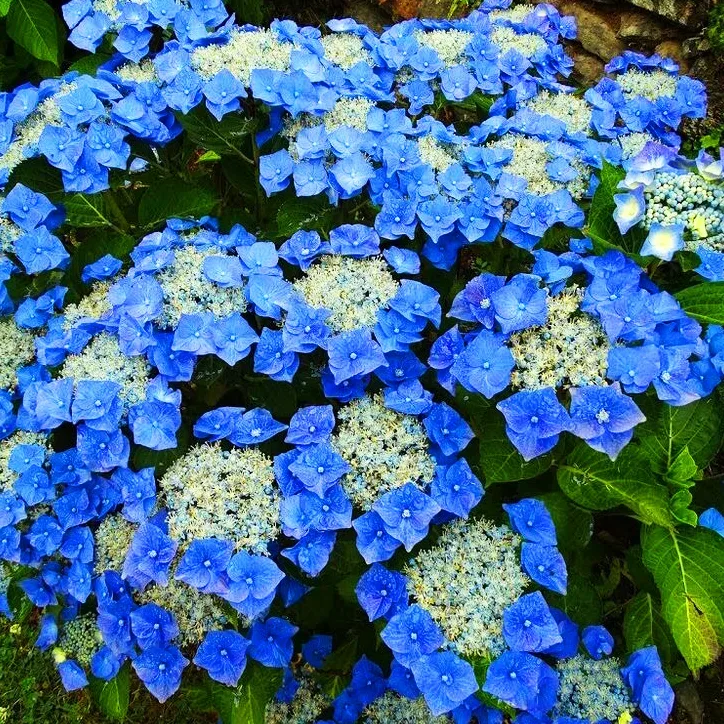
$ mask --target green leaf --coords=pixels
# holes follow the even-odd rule
[[[61,200],[65,194],[61,173],[58,169],[50,166],[45,158],[37,158],[27,159],[20,164],[12,171],[7,187],[12,188],[16,183],[21,183],[37,192],[42,193],[54,202]]]
[[[566,595],[562,596],[558,594],[546,593],[546,598],[549,603],[563,611],[578,624],[582,626],[597,624],[601,621],[602,610],[601,599],[596,589],[590,581],[580,576],[569,577]]]
[[[76,193],[69,197],[64,203],[67,215],[66,220],[67,224],[74,227],[95,227],[114,226],[113,222],[107,217],[107,213],[105,199],[103,194],[88,195],[80,193]]]
[[[283,673],[281,669],[271,669],[250,661],[247,666],[241,679],[235,691],[223,686],[214,687],[213,694],[213,699],[223,724],[264,724],[266,707],[282,683]]]
[[[264,0],[228,0],[226,6],[229,12],[235,12],[237,23],[242,24],[246,23],[258,26],[265,25],[268,20]]]
[[[0,17],[5,17],[8,13],[11,6],[13,0],[0,0]]]
[[[682,487],[687,488],[694,484],[694,479],[700,476],[698,466],[688,450],[688,446],[685,446],[679,453],[673,461],[666,472],[665,479],[671,484],[677,487]]]
[[[43,0],[13,0],[7,15],[6,27],[8,35],[19,45],[39,60],[52,62],[56,67],[60,65],[62,49],[62,44],[65,38],[57,17],[50,5]]]
[[[662,660],[665,664],[671,662],[675,654],[675,644],[660,611],[660,602],[645,591],[641,591],[635,597],[630,600],[626,606],[623,623],[623,632],[629,654],[647,646],[656,645]]]
[[[98,229],[93,231],[89,231],[83,241],[72,249],[70,262],[62,277],[62,284],[70,288],[73,293],[78,296],[83,294],[85,290],[81,278],[82,271],[85,266],[96,261],[106,254],[110,254],[120,259],[124,259],[134,247],[137,240],[132,236],[120,233],[114,230],[104,229]]]
[[[678,647],[693,673],[717,659],[724,641],[724,538],[707,528],[682,528],[668,529],[652,525],[642,531],[643,561],[653,575],[661,596],[663,617],[667,623]]]
[[[276,234],[277,238],[287,238],[298,230],[315,230],[326,233],[331,226],[334,210],[325,197],[320,195],[315,197],[299,198],[290,198],[284,201],[277,213],[276,218],[277,229]]]
[[[640,249],[644,234],[641,230],[634,228],[622,237],[613,216],[616,206],[613,196],[622,192],[618,187],[619,182],[625,177],[625,171],[604,161],[600,176],[600,183],[593,196],[588,216],[588,224],[585,230],[586,235],[590,237],[596,252],[601,253],[613,249],[623,250],[633,256]]]
[[[641,405],[648,421],[638,427],[636,433],[649,464],[659,473],[664,474],[671,468],[678,456],[685,447],[699,468],[706,467],[721,447],[724,436],[724,417],[721,410],[721,401],[713,395],[684,406],[675,407],[657,402]]]
[[[593,530],[593,515],[588,511],[575,505],[565,496],[559,492],[552,492],[537,496],[546,506],[555,524],[559,547],[566,551],[578,552],[587,546],[591,538]]]
[[[690,491],[686,490],[679,490],[670,498],[670,510],[673,517],[678,521],[686,525],[692,526],[696,526],[698,522],[698,517],[696,513],[689,509],[693,497]]]
[[[664,526],[671,525],[668,490],[665,486],[653,480],[646,461],[632,445],[624,449],[616,461],[612,461],[604,454],[594,450],[583,442],[576,446],[559,467],[557,476],[559,485],[566,495],[581,506],[594,510],[606,510],[622,505],[628,506],[644,523],[657,523]]]
[[[220,155],[243,156],[240,145],[257,127],[257,120],[243,116],[239,113],[230,113],[225,115],[221,121],[216,120],[205,107],[199,107],[187,114],[177,113],[177,118],[191,141],[201,147],[209,151],[214,151]]]
[[[194,185],[179,178],[170,178],[158,182],[146,190],[140,200],[138,211],[139,224],[147,229],[163,224],[169,218],[191,218],[195,219],[212,213],[219,202],[213,190],[209,186]]]
[[[91,676],[89,683],[92,695],[95,702],[102,713],[111,720],[120,721],[124,719],[129,706],[130,693],[130,664],[126,663],[121,668],[116,676],[108,682]]]
[[[99,67],[104,63],[108,61],[112,56],[106,53],[96,52],[95,54],[83,56],[74,62],[68,69],[68,71],[75,71],[81,74],[94,75]]]
[[[203,163],[216,162],[222,158],[217,152],[213,151],[207,151],[198,158],[198,163]]]
[[[513,446],[506,435],[504,418],[498,411],[493,409],[481,418],[471,422],[480,441],[480,463],[484,473],[487,484],[516,481],[534,478],[546,471],[551,466],[552,458],[551,454],[546,454],[527,462]]]
[[[703,323],[720,325],[724,324],[724,282],[707,282],[683,289],[675,295],[681,306],[688,315]]]

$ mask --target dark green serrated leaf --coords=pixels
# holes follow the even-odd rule
[[[237,23],[242,24],[246,23],[258,26],[264,25],[267,20],[267,15],[265,3],[261,0],[227,0],[226,6],[229,11],[235,13]]]
[[[649,464],[659,473],[665,474],[685,447],[699,468],[706,467],[722,445],[724,434],[724,415],[720,401],[714,395],[680,407],[675,407],[657,402],[649,402],[641,405],[648,420],[637,428],[636,434]]]
[[[248,407],[264,407],[270,411],[275,418],[289,419],[296,410],[297,396],[294,385],[284,382],[276,382],[262,375],[250,375],[239,381],[243,386],[242,392]]]
[[[660,593],[662,602],[662,614],[670,629],[678,648],[691,670],[695,672],[717,659],[724,641],[724,538],[709,529],[684,527],[671,529],[651,525],[642,531],[643,561],[653,575]]]
[[[688,315],[703,323],[720,325],[724,324],[724,282],[706,282],[682,290],[675,295],[681,306]]]
[[[618,249],[633,255],[640,249],[644,236],[643,232],[635,228],[622,237],[613,216],[616,207],[614,196],[622,192],[618,187],[619,182],[625,177],[625,171],[619,167],[614,166],[604,161],[600,176],[600,183],[593,196],[588,216],[588,221],[585,231],[586,235],[591,238],[596,253],[604,253],[612,249]]]
[[[565,596],[546,592],[546,598],[549,603],[565,612],[568,616],[578,624],[582,626],[598,624],[601,620],[602,610],[601,599],[596,589],[590,581],[579,576],[568,579],[567,592]]]
[[[146,229],[150,229],[165,223],[167,219],[172,218],[196,219],[203,216],[211,214],[217,206],[219,201],[214,191],[209,186],[195,185],[179,178],[172,178],[160,181],[146,190],[140,200],[138,211],[139,224]]]
[[[579,551],[589,544],[593,530],[593,516],[589,511],[574,505],[564,494],[557,492],[536,496],[543,502],[550,513],[555,525],[559,547],[566,551]]]
[[[60,65],[62,54],[62,44],[65,38],[57,16],[50,5],[43,0],[13,0],[7,13],[6,28],[8,35],[19,45],[39,60],[53,63],[56,67]]]
[[[212,696],[218,713],[223,724],[264,724],[266,707],[282,683],[283,673],[281,669],[273,669],[265,667],[250,660],[241,679],[235,690],[222,686],[214,686]]]
[[[576,446],[559,467],[557,475],[559,486],[570,499],[582,506],[594,510],[605,510],[624,505],[631,509],[642,521],[666,526],[671,525],[668,490],[665,486],[653,480],[645,460],[634,447],[626,447],[615,461],[611,461],[605,454],[593,450],[584,442]]]
[[[222,156],[227,155],[239,157],[243,155],[241,145],[257,127],[257,119],[246,117],[238,113],[227,113],[220,122],[211,115],[205,107],[199,107],[187,114],[178,113],[177,118],[191,141],[208,151],[214,151]],[[249,172],[253,174],[253,169],[249,168]]]
[[[12,188],[16,183],[21,183],[37,192],[44,194],[52,201],[56,202],[62,199],[65,194],[61,173],[58,169],[50,166],[45,158],[37,158],[25,160],[12,171],[8,184],[8,188]]]
[[[552,463],[552,454],[546,454],[527,462],[513,446],[506,435],[504,418],[497,410],[492,410],[475,424],[476,432],[480,442],[480,463],[485,476],[486,484],[518,481],[536,477],[546,471]]]
[[[76,193],[67,198],[64,202],[66,210],[66,223],[71,226],[76,227],[96,227],[113,226],[113,222],[108,217],[104,195],[102,194],[89,195],[80,193]]]
[[[673,660],[675,653],[675,644],[660,611],[660,602],[645,591],[640,591],[626,606],[623,623],[623,632],[629,654],[647,646],[656,645],[660,656],[665,665]]]
[[[94,701],[102,713],[111,720],[122,721],[125,717],[128,710],[130,698],[130,664],[126,663],[114,678],[109,681],[104,681],[94,677],[90,677],[89,684]]]
[[[94,75],[99,67],[109,60],[112,56],[106,53],[96,52],[95,54],[83,56],[71,64],[67,71],[74,71],[83,74]]]
[[[331,226],[334,213],[334,209],[325,197],[318,196],[309,198],[290,198],[285,200],[279,209],[276,216],[276,223],[277,227],[275,237],[280,238],[286,238],[299,230],[315,230],[326,233]]]

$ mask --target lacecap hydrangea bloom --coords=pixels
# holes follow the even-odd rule
[[[62,6],[63,19],[71,30],[68,40],[78,48],[94,52],[107,34],[114,36],[113,47],[124,57],[133,61],[138,61],[148,54],[155,28],[159,31],[167,30],[170,26],[178,32],[185,32],[196,37],[204,37],[229,17],[223,4],[217,0],[201,3],[196,1],[158,0],[141,3],[129,3],[118,0],[71,0]]]
[[[335,415],[332,406],[303,407],[292,418],[286,440],[295,444],[295,450],[276,456],[275,465],[278,482],[286,497],[281,506],[283,533],[299,540],[297,545],[283,553],[308,573],[316,575],[326,564],[338,530],[354,527],[358,549],[368,563],[386,560],[402,545],[409,551],[427,535],[430,524],[436,516],[448,517],[467,516],[483,495],[482,487],[465,460],[457,457],[472,439],[472,432],[460,415],[445,403],[434,403],[419,381],[414,377],[385,389],[383,394],[361,396],[342,406]]]
[[[502,724],[502,713],[488,708],[474,695],[467,696],[452,713],[434,713],[426,700],[421,694],[411,671],[393,659],[389,675],[385,676],[380,666],[363,656],[353,667],[351,682],[333,702],[333,722],[340,724],[353,724],[358,721],[364,724],[441,724],[453,721],[457,724],[467,724],[473,721],[480,721],[492,724]],[[461,675],[461,670],[456,668],[450,658],[443,653],[437,661],[437,673],[447,677],[444,687],[451,691],[466,686],[469,672],[463,668],[461,679],[453,681],[453,677]]]
[[[410,350],[413,344],[422,340],[428,323],[438,326],[441,313],[438,292],[416,280],[398,277],[397,270],[404,274],[410,270],[405,266],[399,267],[395,249],[380,250],[380,237],[375,230],[360,224],[347,224],[331,230],[328,241],[323,241],[317,232],[298,231],[280,247],[279,254],[283,259],[300,267],[303,274],[286,287],[286,298],[279,302],[285,311],[281,333],[268,331],[263,334],[256,352],[255,368],[278,376],[269,352],[277,350],[276,338],[281,344],[281,353],[296,360],[298,353],[309,353],[320,347],[327,351],[328,367],[323,374],[324,391],[327,396],[349,399],[366,386],[372,372],[389,385],[418,377],[425,369]]]
[[[622,233],[638,226],[648,233],[640,251],[641,255],[650,255],[670,262],[679,251],[696,252],[701,262],[696,270],[702,277],[714,281],[724,280],[724,172],[721,161],[702,151],[694,163],[655,143],[648,143],[641,152],[626,164],[627,175],[622,185],[626,187],[615,198],[617,208],[614,217]],[[720,156],[724,151],[719,149]]]
[[[110,121],[111,106],[123,97],[122,92],[112,84],[102,78],[70,72],[59,79],[46,79],[37,86],[24,85],[4,98],[0,120],[2,131],[0,143],[0,185],[6,184],[12,171],[25,159],[40,156],[45,157],[49,164],[61,171],[65,191],[95,193],[108,188],[110,169],[127,169],[131,149],[125,139],[129,131]]]
[[[557,257],[549,252],[538,252],[531,274],[519,274],[510,279],[486,273],[472,279],[454,300],[449,316],[462,321],[465,332],[456,326],[444,333],[433,345],[430,360],[441,382],[452,390],[458,384],[489,399],[512,390],[513,394],[496,403],[506,420],[508,437],[527,460],[552,450],[563,432],[570,432],[613,459],[632,438],[634,427],[646,419],[630,395],[645,392],[651,385],[661,401],[677,407],[709,395],[720,380],[720,366],[698,323],[687,316],[672,295],[657,290],[638,265],[616,250],[599,257],[568,253]],[[561,403],[570,400],[568,409]]]
[[[13,274],[22,273],[32,275],[55,269],[64,269],[68,264],[70,257],[61,240],[52,233],[64,220],[64,212],[50,202],[47,197],[21,184],[16,184],[0,200],[0,313],[7,314],[14,311],[14,304],[8,293],[5,283]],[[36,328],[42,326],[54,311],[62,304],[64,289],[56,288],[47,292],[38,300],[27,299],[20,304],[16,314],[16,322],[23,328]]]
[[[532,582],[561,594],[566,590],[566,566],[556,546],[555,527],[544,504],[532,498],[505,507],[510,517],[510,526],[494,524],[483,519],[446,523],[432,547],[420,549],[399,573],[375,564],[361,577],[356,590],[359,602],[371,620],[383,619],[388,622],[379,635],[392,653],[397,665],[411,671],[414,683],[434,715],[455,710],[480,689],[468,659],[479,657],[498,661],[511,652],[527,652],[542,677],[556,677],[543,661],[533,656],[561,643],[562,637],[548,605],[540,592],[527,593]],[[534,702],[539,690],[532,687],[523,707],[519,702],[508,702],[520,708],[547,712],[554,700],[545,705]],[[555,697],[555,689],[540,696]]]
[[[54,659],[68,690],[87,685],[87,672],[108,681],[129,658],[140,680],[162,702],[179,689],[182,672],[191,659],[213,679],[227,685],[236,685],[244,670],[248,656],[268,667],[285,667],[291,660],[296,627],[280,617],[263,618],[285,576],[270,556],[279,533],[279,499],[275,486],[272,461],[252,446],[284,429],[262,409],[236,415],[226,409],[237,447],[225,451],[217,441],[192,447],[157,480],[152,467],[134,471],[119,460],[107,478],[84,470],[81,448],[50,455],[51,479],[42,490],[41,448],[24,442],[10,454],[10,464],[24,471],[14,485],[20,497],[12,508],[9,493],[6,502],[20,528],[12,544],[6,531],[2,557],[37,565],[57,551],[71,562],[68,569],[51,560],[41,565],[39,577],[22,580],[20,585],[36,606],[48,607],[62,600],[70,612],[67,623],[60,624],[52,612],[45,615],[39,643],[44,649],[54,644]],[[25,506],[50,501],[53,514],[28,512],[32,523],[25,534]],[[94,596],[94,614],[77,619],[77,607]],[[240,621],[249,638],[239,633],[235,622]],[[230,514],[237,506],[238,518]],[[10,545],[20,548],[13,554]]]
[[[600,722],[637,721],[634,717],[639,713],[656,724],[666,724],[673,709],[674,692],[663,673],[661,662],[655,646],[643,648],[630,655],[625,665],[615,656],[611,656],[613,648],[613,638],[603,626],[588,626],[578,635],[576,626],[568,626],[569,635],[565,651],[559,649],[551,653],[557,660],[555,667],[558,683],[558,691],[555,702],[547,716],[519,716],[515,721],[521,724],[547,724],[551,722],[576,722],[595,724]],[[510,659],[505,666],[496,666],[495,677],[487,691],[499,696],[515,696],[515,689],[521,687],[516,677],[511,677],[511,672],[520,672],[524,676],[524,662]]]
[[[676,132],[683,118],[703,118],[706,113],[706,89],[700,81],[678,74],[679,66],[674,60],[657,55],[647,56],[640,53],[628,51],[614,58],[605,67],[608,76],[586,92],[585,97],[608,121],[608,132],[613,138],[629,131],[636,134],[645,133],[673,148],[678,148],[680,139]],[[602,123],[599,132],[606,136],[606,128]]]
[[[238,225],[227,235],[218,233],[214,220],[204,219],[199,223],[171,220],[165,230],[145,236],[131,253],[134,266],[119,277],[120,265],[113,257],[100,259],[86,269],[88,282],[93,282],[88,294],[51,320],[48,331],[38,340],[39,357],[44,364],[58,365],[69,353],[79,355],[93,335],[118,348],[116,355],[138,369],[127,376],[138,386],[142,377],[153,374],[164,383],[190,381],[199,356],[214,355],[232,366],[247,356],[259,341],[262,351],[255,356],[255,369],[277,379],[291,379],[299,364],[297,354],[282,348],[282,332],[269,328],[259,335],[246,318],[278,321],[289,307],[291,285],[283,279],[277,252],[272,242],[260,242]],[[65,366],[78,366],[67,360]]]

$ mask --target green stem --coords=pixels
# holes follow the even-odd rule
[[[106,206],[118,225],[113,227],[118,231],[125,234],[129,231],[129,225],[115,199],[113,193],[106,194]]]
[[[263,191],[260,183],[259,166],[260,152],[256,140],[255,134],[251,133],[251,140],[252,150],[253,156],[253,160],[249,159],[247,160],[254,166],[254,173],[256,189],[256,204],[255,213],[258,225],[261,225],[262,217],[261,219],[263,204]]]

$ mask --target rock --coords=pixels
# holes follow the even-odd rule
[[[375,3],[370,3],[369,0],[346,0],[343,6],[343,10],[340,17],[350,17],[378,32],[382,31],[384,27],[391,24],[391,19],[389,13],[384,11],[383,7]]]
[[[586,51],[593,54],[606,61],[619,54],[626,48],[626,43],[618,37],[620,21],[616,12],[603,5],[590,5],[580,0],[554,0],[550,3],[555,5],[563,15],[573,15],[576,19],[578,30],[578,41]]]
[[[666,21],[648,12],[632,9],[621,12],[618,37],[628,43],[634,43],[645,48],[649,48],[663,41],[678,37],[681,33],[681,29]]]
[[[699,28],[706,24],[708,12],[717,0],[629,0],[632,4],[668,19],[676,23],[693,28]]]
[[[684,52],[681,42],[676,40],[667,40],[660,43],[655,47],[654,52],[660,54],[661,56],[674,59],[680,66],[681,73],[687,73],[689,69],[689,64]]]
[[[594,85],[604,76],[604,62],[598,57],[586,51],[578,43],[572,43],[567,46],[567,51],[574,61],[573,78],[586,86]]]

